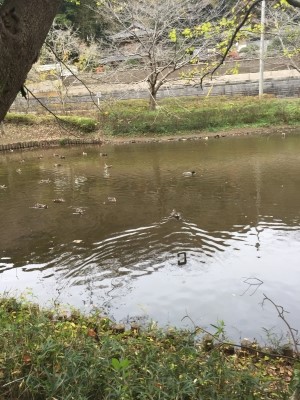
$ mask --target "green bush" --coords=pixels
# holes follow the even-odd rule
[[[39,120],[39,119],[36,115],[32,114],[11,113],[8,113],[5,118],[5,122],[10,123],[28,125],[32,125],[36,124]]]
[[[60,116],[59,119],[65,123],[66,127],[75,128],[75,129],[83,132],[86,133],[94,132],[97,128],[97,121],[94,119],[86,117],[76,116]]]

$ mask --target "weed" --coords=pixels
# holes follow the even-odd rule
[[[259,357],[255,354],[251,355],[227,355],[217,346],[205,352],[196,336],[187,331],[173,329],[163,330],[151,325],[137,334],[130,331],[116,335],[109,319],[97,314],[85,316],[73,310],[68,317],[60,315],[60,309],[44,310],[33,304],[10,298],[1,298],[0,303],[0,399],[54,399],[65,400],[72,399],[135,400],[146,399],[183,400],[214,399],[218,400],[263,399],[288,399],[293,364],[280,358]],[[215,327],[217,334],[224,336],[224,324],[221,320]],[[294,387],[298,385],[299,379],[297,370],[293,382]]]
[[[147,102],[130,100],[126,101],[118,102],[105,114],[105,121],[103,121],[103,127],[106,132],[115,135],[158,135],[173,134],[177,132],[192,131],[214,131],[230,127],[235,128],[245,126],[258,126],[278,124],[295,124],[300,122],[299,99],[292,100],[268,98],[260,100],[253,97],[249,98],[226,98],[221,98],[202,99],[198,98],[185,98],[167,99],[161,100],[159,109],[155,111],[149,111],[147,107]]]
[[[74,128],[82,132],[87,133],[95,131],[97,128],[97,121],[94,119],[85,117],[75,116],[60,116],[60,120],[62,120],[66,125],[66,127],[69,127]]]

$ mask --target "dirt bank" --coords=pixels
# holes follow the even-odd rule
[[[5,134],[0,136],[0,145],[10,145],[18,143],[27,143],[32,141],[39,142],[56,142],[57,145],[65,143],[68,139],[75,142],[78,138],[78,143],[83,142],[108,143],[115,144],[149,142],[162,142],[174,140],[199,140],[209,138],[219,138],[231,136],[238,136],[255,135],[259,136],[264,135],[278,135],[300,132],[299,127],[284,126],[268,127],[251,127],[230,129],[213,132],[206,132],[178,133],[173,135],[155,136],[106,136],[100,130],[89,134],[83,134],[78,131],[63,130],[59,125],[46,125],[32,126],[17,124],[5,124]]]

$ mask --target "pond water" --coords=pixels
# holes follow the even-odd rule
[[[283,328],[272,304],[261,305],[264,293],[291,313],[286,315],[292,326],[299,328],[300,240],[300,135],[288,135],[284,138],[279,136],[227,138],[191,141],[64,148],[0,154],[0,292],[19,293],[30,289],[35,299],[44,305],[57,301],[89,311],[94,307],[104,308],[108,314],[118,321],[139,317],[153,319],[161,325],[191,326],[190,320],[182,318],[187,315],[198,325],[207,327],[223,319],[230,335],[235,337],[246,336],[259,338],[265,335],[263,328]],[[183,172],[193,170],[197,173],[191,177],[184,177]],[[186,264],[177,265],[185,256],[178,253],[186,253]],[[36,203],[46,204],[49,208],[35,208]],[[174,208],[181,218],[170,216]],[[64,199],[56,204],[53,199]]]

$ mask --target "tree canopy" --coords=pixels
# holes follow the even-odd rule
[[[93,4],[101,5],[101,0],[32,0],[28,1],[20,0],[0,0],[0,121],[2,121],[10,106],[20,90],[33,63],[37,60],[39,53],[47,34],[56,15],[76,26],[80,26],[81,36],[86,39],[91,35],[100,36],[105,30],[105,23],[101,16],[93,14]],[[224,62],[240,31],[252,17],[254,12],[263,0],[237,0],[230,3],[234,3],[235,8],[231,23],[232,33],[224,50],[219,65]],[[300,0],[267,0],[267,4],[273,4],[279,7],[291,7],[300,8]],[[220,2],[206,0],[207,5],[213,6],[216,2],[228,7],[229,2]],[[130,3],[130,0],[123,1],[115,0],[120,9],[125,5]],[[209,73],[213,74],[218,66],[211,69]],[[191,4],[196,3],[191,0]]]

